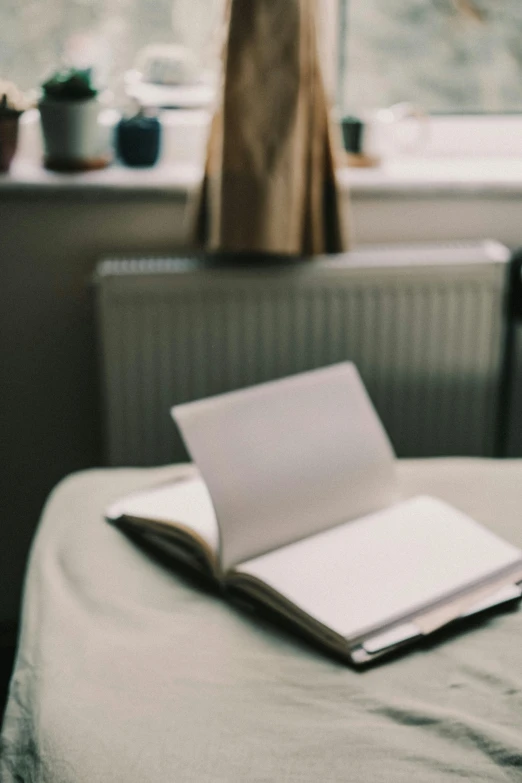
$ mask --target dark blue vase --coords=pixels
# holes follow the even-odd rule
[[[121,119],[116,128],[116,144],[118,156],[122,162],[129,166],[143,167],[152,166],[157,162],[159,156],[161,141],[161,124],[157,117],[148,117],[140,113],[132,117]]]
[[[345,151],[355,154],[359,154],[362,152],[364,129],[364,123],[359,119],[352,116],[346,116],[341,121],[341,126]]]

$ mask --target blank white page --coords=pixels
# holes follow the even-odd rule
[[[209,493],[201,477],[196,477],[164,484],[130,495],[111,505],[105,512],[108,519],[116,519],[123,515],[168,524],[178,523],[191,530],[202,538],[216,553],[218,549],[219,535],[217,522]]]
[[[420,496],[358,520],[353,521],[238,566],[235,571],[257,577],[311,616],[349,640],[406,616],[521,561],[522,552],[459,511],[437,499]]]
[[[252,557],[325,529],[344,520],[389,505],[395,497],[396,488],[394,456],[390,443],[354,365],[344,363],[175,407],[173,412],[189,451],[210,491],[221,533],[221,563],[224,570]]]

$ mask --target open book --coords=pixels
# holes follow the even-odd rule
[[[205,573],[230,592],[262,604],[333,651],[360,665],[460,618],[521,595],[522,551],[439,499],[423,496],[400,499],[393,449],[353,364],[341,364],[175,407],[173,415],[197,468],[187,478],[129,496],[107,508],[106,519],[134,530],[178,559]]]

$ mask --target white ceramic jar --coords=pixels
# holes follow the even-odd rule
[[[49,168],[59,170],[85,170],[101,168],[107,165],[112,157],[108,136],[98,119],[104,107],[99,97],[73,100],[57,100],[46,97],[39,101],[39,106],[43,138],[45,165]]]

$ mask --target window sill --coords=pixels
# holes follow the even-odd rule
[[[176,197],[184,200],[189,192],[193,191],[200,181],[201,174],[199,165],[162,164],[151,168],[137,169],[126,167],[115,163],[102,170],[76,173],[58,173],[47,170],[38,162],[26,159],[14,160],[9,174],[0,175],[0,193],[4,191],[15,192],[28,195],[36,195],[40,192],[45,193],[68,194],[100,196],[104,194],[122,196],[156,196]]]
[[[344,168],[339,171],[339,180],[342,188],[348,190],[355,196],[387,197],[416,196],[432,197],[445,196],[471,196],[501,197],[522,195],[522,158],[506,157],[477,157],[434,158],[408,157],[391,159],[374,168],[364,169],[356,169]]]
[[[522,159],[510,158],[411,158],[394,158],[374,168],[360,169],[344,167],[339,169],[338,178],[342,191],[349,193],[355,198],[374,197],[392,198],[411,197],[467,196],[506,197],[522,195]],[[197,187],[201,179],[201,167],[195,164],[163,163],[151,168],[141,169],[128,168],[116,163],[103,170],[71,174],[61,174],[45,170],[40,163],[29,159],[14,160],[10,173],[0,176],[0,191],[6,190],[30,194],[41,191],[58,193],[69,192],[89,194],[150,195],[184,198]]]
[[[340,168],[338,174],[340,187],[355,199],[380,198],[495,197],[508,198],[522,194],[522,116],[450,117],[430,117],[428,138],[422,153],[398,156],[384,156],[381,165],[371,169]],[[161,117],[163,128],[162,156],[159,165],[149,169],[133,169],[114,164],[102,171],[74,174],[58,174],[47,171],[41,166],[42,144],[38,111],[32,110],[22,116],[19,152],[8,175],[0,175],[0,191],[7,187],[12,192],[32,193],[73,192],[78,196],[82,194],[117,194],[128,197],[143,195],[184,199],[201,182],[202,166],[210,115],[205,111],[163,111]],[[110,109],[100,114],[100,123],[109,137],[119,117],[118,113]],[[393,137],[385,136],[376,147],[385,149]],[[390,129],[381,128],[381,132],[390,133]],[[499,149],[503,151],[503,157],[496,154]]]

